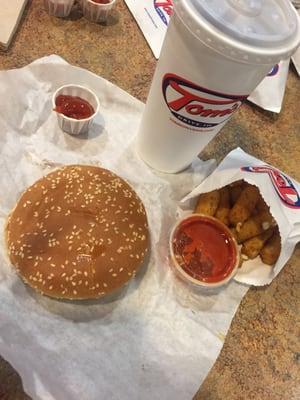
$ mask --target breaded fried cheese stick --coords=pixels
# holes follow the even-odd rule
[[[244,181],[238,181],[229,185],[229,189],[231,205],[233,206],[236,202],[240,195],[243,190],[247,185]]]
[[[247,240],[243,243],[241,251],[243,255],[244,253],[249,259],[253,259],[256,258],[266,242],[273,235],[274,229],[272,228],[264,232],[259,235]]]
[[[220,220],[220,221],[226,225],[229,225],[229,221],[230,203],[230,197],[229,190],[228,186],[226,186],[220,189],[220,198],[218,208],[215,214],[215,217]]]
[[[241,226],[237,226],[237,231],[238,243],[242,243],[246,240],[258,235],[269,229],[270,227],[275,226],[276,222],[269,211],[263,211],[245,221]]]
[[[229,216],[230,223],[235,226],[240,223],[242,223],[247,220],[250,216],[255,207],[260,195],[259,190],[256,186],[250,185],[244,188],[236,202],[230,211]]]
[[[198,213],[210,216],[214,216],[219,204],[220,198],[220,192],[219,190],[215,190],[210,192],[200,194],[195,210],[195,213]]]
[[[281,240],[280,235],[278,230],[276,230],[276,231],[273,235],[266,243],[262,249],[259,254],[261,258],[264,263],[270,265],[274,265],[276,262],[280,254],[281,250]]]

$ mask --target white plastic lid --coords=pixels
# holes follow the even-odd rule
[[[294,8],[291,4],[289,0],[174,0],[175,6],[175,11],[182,21],[200,40],[204,40],[210,43],[210,47],[215,47],[222,42],[230,47],[229,56],[232,48],[246,52],[250,58],[256,53],[263,57],[255,62],[278,62],[282,59],[290,56],[299,44],[300,40],[300,29],[299,18]],[[211,35],[206,38],[205,35]]]

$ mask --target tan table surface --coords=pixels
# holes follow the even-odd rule
[[[234,318],[222,351],[217,361],[194,398],[198,400],[300,400],[300,246],[298,245],[292,257],[284,269],[270,286],[258,289],[252,288],[244,298]],[[8,52],[0,52],[0,70],[21,67],[40,57],[55,53],[63,57],[70,63],[91,70],[118,85],[142,101],[146,99],[156,62],[133,18],[122,0],[119,1],[106,26],[90,23],[83,18],[79,9],[75,7],[69,18],[65,20],[51,17],[44,11],[42,0],[29,0],[26,10],[19,29]],[[300,79],[296,76],[295,69],[291,67],[282,111],[279,116],[264,112],[250,104],[245,104],[201,155],[206,159],[214,157],[219,161],[233,148],[240,146],[246,151],[281,169],[300,181]],[[4,360],[0,359],[0,399],[11,400],[28,399],[22,388],[20,377]]]

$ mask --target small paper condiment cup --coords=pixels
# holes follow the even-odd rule
[[[65,17],[69,16],[75,0],[44,0],[44,4],[46,9],[49,14],[58,17]]]
[[[93,22],[105,22],[107,19],[110,11],[113,7],[116,1],[117,0],[111,0],[109,3],[105,4],[97,3],[92,0],[81,0],[81,4],[84,17]]]
[[[190,286],[194,288],[201,289],[216,289],[226,285],[235,275],[238,269],[240,262],[240,253],[237,242],[228,227],[220,221],[213,217],[201,214],[190,214],[178,220],[172,229],[169,240],[169,247],[171,262],[171,266],[177,277]],[[235,248],[236,258],[234,266],[230,274],[226,276],[223,280],[215,282],[207,282],[196,279],[189,275],[180,265],[176,258],[174,253],[173,242],[177,232],[180,227],[184,222],[193,218],[197,219],[201,219],[201,218],[212,221],[216,224],[230,237],[232,244]]]
[[[95,116],[98,112],[99,108],[99,101],[97,97],[91,90],[79,85],[68,84],[70,85],[65,85],[57,89],[52,98],[52,105],[53,109],[57,116],[58,123],[61,129],[66,132],[73,135],[77,135],[82,134],[87,132]],[[68,117],[61,113],[55,111],[56,103],[56,98],[60,95],[64,95],[77,96],[87,101],[92,106],[94,110],[94,114],[87,118],[83,119],[76,119]]]

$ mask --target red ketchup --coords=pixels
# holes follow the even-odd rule
[[[111,2],[113,0],[92,0],[92,2],[99,4],[107,4]]]
[[[172,244],[175,257],[179,265],[188,275],[197,280],[208,283],[213,283],[220,282],[229,276],[235,267],[237,260],[237,251],[235,243],[232,237],[223,224],[213,219],[202,216],[193,216],[184,220],[177,228],[174,233]]]
[[[79,119],[77,120],[88,118],[94,114],[94,108],[85,100],[77,96],[64,95],[60,95],[56,97],[55,102],[56,106],[54,110],[55,111],[73,119]]]

